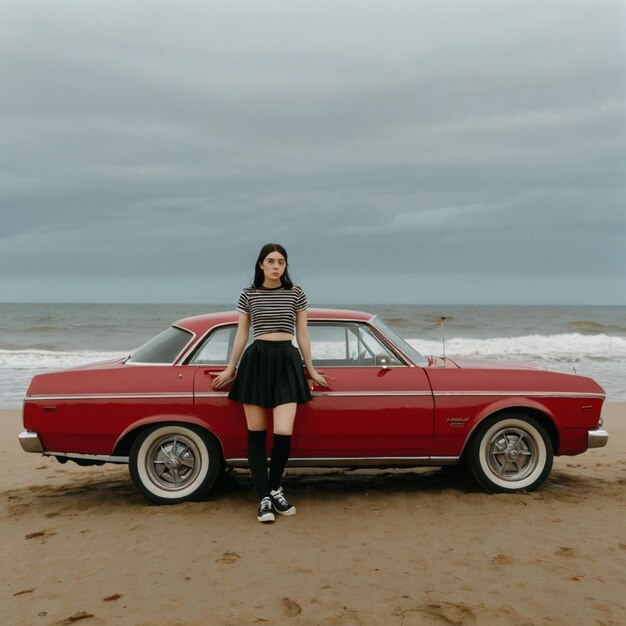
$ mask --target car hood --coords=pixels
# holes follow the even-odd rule
[[[605,395],[605,391],[591,378],[573,373],[557,372],[519,361],[458,359],[454,357],[429,357],[428,365],[425,369],[434,392],[487,391],[508,395],[518,393],[522,395],[544,393],[566,395],[570,393],[577,394],[589,394],[593,396]]]
[[[508,360],[483,360],[461,359],[453,358],[451,359],[459,368],[470,369],[504,369],[510,370],[512,369],[535,370],[544,369],[528,363]]]

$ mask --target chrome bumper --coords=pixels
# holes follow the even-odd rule
[[[609,436],[608,432],[602,429],[598,429],[596,430],[588,431],[588,448],[597,448],[606,446],[608,441]]]
[[[33,431],[23,431],[18,435],[18,439],[22,447],[25,452],[34,453],[43,453],[43,447],[37,433]]]

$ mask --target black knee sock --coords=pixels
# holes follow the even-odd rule
[[[248,430],[248,457],[249,465],[254,485],[260,500],[269,495],[268,483],[267,458],[265,448],[266,434],[267,430],[255,431]]]
[[[286,464],[289,457],[291,442],[291,435],[274,434],[270,466],[269,481],[268,486],[270,490],[276,490],[280,487],[281,481]]]

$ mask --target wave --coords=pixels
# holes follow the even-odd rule
[[[626,338],[606,335],[586,335],[578,333],[567,333],[554,335],[531,335],[516,337],[497,337],[484,339],[459,337],[445,339],[446,354],[450,356],[482,358],[506,358],[524,360],[556,362],[574,362],[584,360],[609,361],[626,361]],[[421,353],[440,355],[442,351],[442,342],[415,338],[411,338],[407,341]]]
[[[515,337],[472,338],[460,337],[446,339],[446,354],[452,357],[495,358],[558,362],[567,362],[585,360],[626,362],[626,337],[619,337],[602,334],[596,335],[586,335],[578,333],[551,335],[531,335]],[[59,351],[43,349],[0,349],[0,369],[61,369],[94,362],[119,358],[127,355],[122,351],[83,350],[79,351]],[[408,338],[407,341],[420,352],[427,355],[442,355],[442,340],[425,340],[418,338]]]
[[[45,350],[36,350],[22,349],[20,350],[0,350],[0,369],[33,370],[62,369],[80,366],[90,363],[120,358],[128,355],[118,352],[110,352],[91,350],[72,352]]]
[[[567,323],[567,326],[580,332],[593,333],[615,333],[622,334],[626,333],[626,327],[616,324],[605,324],[590,320],[579,320],[577,321],[572,321]]]
[[[25,334],[31,333],[38,334],[48,334],[57,333],[64,330],[69,327],[63,325],[55,324],[53,325],[38,325],[26,327],[20,329],[20,333]]]

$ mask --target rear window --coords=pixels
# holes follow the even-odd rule
[[[172,326],[153,338],[133,352],[127,362],[136,363],[159,363],[166,364],[173,363],[185,347],[193,337],[191,333],[177,327]]]

